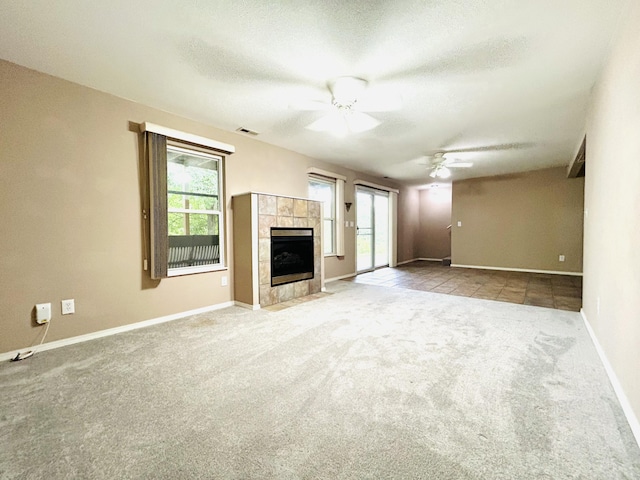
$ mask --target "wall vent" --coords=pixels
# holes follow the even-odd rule
[[[254,131],[251,130],[243,127],[240,127],[236,129],[236,131],[242,133],[254,136],[258,136],[258,132]]]

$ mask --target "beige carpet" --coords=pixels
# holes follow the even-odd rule
[[[236,307],[42,353],[17,364],[0,364],[0,479],[116,479],[139,478],[170,479],[362,479],[401,478],[464,479],[640,479],[640,453],[578,313],[406,290],[336,282],[327,285],[331,294],[278,311],[248,311]]]

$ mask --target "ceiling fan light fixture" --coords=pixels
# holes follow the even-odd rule
[[[367,87],[368,82],[362,78],[347,76],[342,76],[328,83],[328,87],[332,96],[331,103],[324,104],[328,109],[328,113],[322,117],[306,127],[314,131],[323,131],[328,132],[338,137],[344,137],[349,134],[364,132],[375,128],[382,123],[355,106],[359,97]],[[308,110],[312,110],[316,102],[305,102],[301,106]]]
[[[448,167],[443,166],[438,170],[437,175],[440,179],[441,178],[445,179],[450,177],[451,176],[451,172]]]
[[[436,178],[446,179],[450,177],[451,173],[450,169],[443,165],[438,165],[430,172],[429,176],[432,178]]]
[[[333,97],[334,102],[341,106],[352,106],[366,87],[368,82],[362,78],[345,76],[336,78],[329,86]]]

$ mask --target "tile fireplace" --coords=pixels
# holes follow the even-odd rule
[[[234,295],[237,303],[253,308],[257,308],[275,304],[321,291],[323,279],[323,261],[321,239],[321,202],[300,198],[286,197],[253,192],[233,197],[234,267]]]

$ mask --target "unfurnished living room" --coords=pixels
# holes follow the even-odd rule
[[[503,1],[320,1],[102,2],[32,0],[0,3],[0,313],[0,479],[52,479],[639,479],[640,475],[640,5],[636,0]]]

